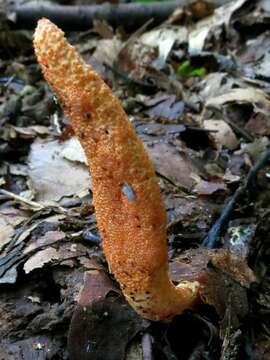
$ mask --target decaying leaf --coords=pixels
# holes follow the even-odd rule
[[[53,244],[64,239],[65,237],[66,236],[64,232],[60,231],[47,231],[44,235],[33,241],[29,243],[23,252],[25,255],[33,252],[40,248],[48,246]]]
[[[239,87],[244,88],[248,86],[241,79],[231,76],[225,72],[214,72],[206,75],[201,81],[199,86],[200,88],[200,95],[204,101],[211,99],[229,92],[234,88]]]
[[[270,101],[266,93],[260,90],[253,88],[241,88],[237,89],[234,89],[227,93],[210,99],[209,98],[205,105],[207,107],[219,108],[224,105],[230,103],[247,103],[253,105],[256,112],[261,112],[269,115],[270,107]]]
[[[226,186],[223,182],[207,181],[198,178],[197,183],[194,188],[194,192],[198,194],[199,195],[211,195],[219,191],[226,191],[227,187]]]
[[[238,0],[229,3],[223,7],[218,8],[214,12],[214,14],[198,22],[190,33],[189,36],[189,49],[192,53],[192,51],[199,51],[203,50],[205,43],[207,39],[210,35],[214,35],[219,34],[217,41],[220,41],[219,37],[222,31],[222,27],[228,28],[231,19],[234,13],[245,4],[248,0]]]
[[[13,208],[8,208],[1,211],[0,212],[0,253],[4,246],[9,243],[15,233],[15,227],[22,223],[25,219],[25,214],[21,211],[17,209]]]
[[[233,131],[229,125],[224,121],[222,120],[217,120],[212,119],[208,120],[204,120],[203,124],[205,129],[210,130],[211,132],[210,136],[213,138],[218,149],[221,149],[224,145],[224,147],[229,149],[232,150],[236,149],[238,146],[238,141]]]
[[[169,96],[163,96],[155,98],[150,101],[147,102],[148,109],[147,109],[146,113],[152,118],[163,118],[171,120],[175,120],[179,119],[182,114],[183,114],[185,106],[183,101],[178,101],[175,95],[171,95]]]
[[[111,359],[120,360],[124,360],[126,349],[132,338],[141,330],[146,326],[146,323],[140,319],[138,315],[114,292],[117,291],[103,271],[97,270],[85,272],[84,283],[78,299],[78,304],[73,314],[72,320],[70,325],[68,341],[69,354],[72,360],[84,360],[105,359],[109,353]]]
[[[34,270],[34,269],[41,268],[46,264],[54,260],[59,259],[59,257],[58,253],[56,249],[51,247],[49,247],[45,249],[38,252],[32,256],[25,262],[24,266],[24,270],[26,274],[27,274]]]
[[[13,138],[19,137],[25,139],[32,139],[36,138],[37,135],[47,135],[49,134],[49,130],[47,127],[38,125],[37,126],[19,127],[14,127],[16,126],[11,127],[10,132],[10,137]]]
[[[150,142],[146,144],[146,149],[154,163],[156,168],[156,171],[169,179],[179,186],[189,189],[193,186],[194,180],[189,176],[193,172],[197,172],[197,170],[187,155],[178,152],[174,146],[164,143],[157,142],[151,144]]]
[[[147,32],[141,36],[139,40],[144,44],[149,46],[158,48],[158,57],[155,59],[154,64],[157,69],[163,68],[166,62],[168,56],[173,46],[176,41],[181,44],[187,42],[188,36],[188,32],[186,27],[179,27],[169,26],[167,27],[163,27]]]
[[[15,231],[12,225],[8,224],[3,218],[0,218],[0,250],[7,244],[9,243]]]
[[[228,308],[235,318],[234,326],[238,325],[239,318],[247,316],[248,306],[246,290],[256,279],[253,273],[243,258],[225,250],[209,250],[200,248],[200,251],[188,251],[173,261],[170,265],[170,272],[173,280],[177,282],[177,279],[184,279],[188,281],[197,277],[201,283],[205,283],[205,287],[201,288],[201,295],[206,303],[214,306],[221,319],[225,318]]]
[[[32,145],[29,160],[29,175],[37,194],[37,199],[43,201],[58,200],[65,196],[75,195],[80,196],[87,194],[90,186],[90,180],[87,168],[85,165],[85,158],[83,152],[80,148],[77,141],[69,140],[69,141],[62,143],[55,141],[43,143],[39,142],[34,142]]]

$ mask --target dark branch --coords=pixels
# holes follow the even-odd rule
[[[64,30],[72,31],[81,30],[87,30],[93,25],[93,20],[98,19],[107,20],[112,26],[122,25],[130,29],[138,28],[148,20],[153,17],[154,21],[152,25],[156,25],[167,19],[177,7],[187,5],[195,1],[193,0],[177,0],[177,1],[145,3],[108,4],[85,6],[69,6],[33,4],[35,5],[22,5],[12,8],[8,17],[13,20],[15,28],[34,29],[39,18],[46,17]],[[231,0],[210,0],[209,3],[216,7],[221,5]]]
[[[224,208],[218,220],[214,224],[203,241],[203,245],[209,248],[213,248],[215,247],[221,232],[221,231],[228,222],[230,218],[232,212],[235,206],[239,201],[246,191],[251,188],[258,173],[261,168],[269,161],[270,157],[270,150],[265,150],[259,158],[254,165],[250,170],[244,184],[239,187]]]

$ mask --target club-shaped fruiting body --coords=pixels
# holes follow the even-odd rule
[[[93,197],[98,227],[102,238],[104,252],[110,268],[120,285],[127,300],[135,310],[145,318],[153,320],[167,320],[193,306],[198,297],[198,282],[182,282],[177,287],[169,280],[166,235],[166,212],[162,201],[155,171],[142,143],[136,134],[118,99],[91,66],[84,62],[74,47],[70,46],[59,28],[47,19],[40,19],[34,37],[34,48],[45,78],[59,98],[66,114],[85,152],[89,165],[92,181]]]

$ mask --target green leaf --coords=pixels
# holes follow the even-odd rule
[[[176,74],[180,76],[186,76],[202,77],[206,75],[206,70],[204,67],[200,67],[196,68],[192,67],[189,60],[185,60],[185,61],[181,63],[178,67],[176,71]]]

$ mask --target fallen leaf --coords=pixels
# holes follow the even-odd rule
[[[27,245],[23,252],[25,255],[30,253],[42,247],[43,247],[54,244],[55,243],[64,239],[66,235],[64,232],[60,231],[47,231],[45,234],[37,239],[35,239],[29,243],[27,243]]]
[[[203,100],[206,101],[210,99],[218,96],[227,93],[232,90],[232,88],[238,87],[245,88],[244,81],[241,81],[241,79],[235,78],[224,72],[215,72],[213,73],[208,73],[205,77],[201,79],[199,86],[200,91],[199,93]]]
[[[211,195],[218,191],[226,191],[227,189],[226,184],[225,184],[222,182],[206,181],[202,179],[200,179],[194,188],[194,192],[198,194],[199,195]]]
[[[80,143],[77,138],[73,137],[66,142],[64,147],[63,148],[60,153],[61,157],[68,160],[72,162],[78,162],[87,165],[87,159]]]
[[[10,242],[12,238],[15,233],[15,227],[22,223],[26,218],[24,212],[14,208],[9,208],[5,209],[0,210],[0,253],[4,246],[6,245]]]
[[[123,46],[123,44],[120,39],[115,36],[111,39],[101,39],[98,43],[95,51],[92,56],[93,59],[100,64],[107,64],[111,66],[113,66],[114,63],[117,58],[119,53],[121,50]]]
[[[5,220],[0,217],[0,252],[4,247],[4,246],[8,244],[12,238],[15,232],[14,227],[9,224],[6,223]]]
[[[175,120],[179,119],[182,114],[183,114],[185,106],[183,101],[177,99],[175,95],[169,95],[167,96],[160,96],[153,99],[152,102],[148,102],[148,105],[149,109],[145,112],[152,118],[165,118],[171,120]]]
[[[158,143],[145,142],[146,149],[150,157],[154,163],[157,172],[169,179],[179,186],[189,189],[194,185],[194,180],[190,176],[191,172],[196,172],[198,171],[191,161],[188,155],[178,152],[174,146],[165,143],[157,142]]]
[[[229,148],[227,149],[233,150],[237,148],[238,146],[238,141],[233,131],[229,125],[224,121],[222,120],[217,120],[211,119],[209,120],[204,120],[203,123],[204,128],[211,131],[210,135],[214,140],[218,149],[222,149],[222,147]]]
[[[17,279],[18,274],[17,270],[17,266],[14,266],[10,268],[10,269],[6,271],[4,275],[0,277],[0,284],[15,284]]]
[[[268,138],[264,136],[255,140],[254,142],[250,143],[245,143],[241,145],[241,149],[236,151],[236,155],[247,154],[250,156],[253,161],[254,161],[260,156],[262,152],[268,148],[270,142]]]
[[[22,164],[10,164],[9,167],[10,173],[14,175],[27,176],[28,174],[28,169],[26,165]]]
[[[162,69],[166,62],[168,56],[176,40],[178,44],[181,44],[187,42],[188,36],[188,32],[186,27],[172,26],[163,26],[163,27],[146,32],[142,35],[139,39],[142,43],[149,46],[158,48],[158,57],[154,60],[153,65],[158,69]]]
[[[124,358],[127,346],[137,333],[145,328],[146,324],[117,293],[113,284],[107,276],[102,270],[93,270],[85,273],[83,289],[81,289],[77,306],[74,311],[70,326],[68,338],[68,347],[71,360],[92,360],[105,359],[109,353],[111,360],[124,360]],[[108,296],[110,292],[112,295]]]
[[[104,270],[100,269],[95,269],[84,272],[84,282],[83,286],[80,291],[78,297],[78,302],[81,306],[85,306],[90,304],[99,299],[104,299],[109,292],[113,290],[117,292],[117,290],[106,274],[105,275]]]
[[[46,264],[51,262],[51,261],[59,259],[59,255],[56,249],[52,248],[53,247],[49,247],[45,249],[38,252],[32,256],[24,263],[24,267],[23,268],[26,274],[27,274],[34,270],[34,269],[41,268]]]
[[[210,34],[219,33],[220,36],[223,29],[223,27],[228,28],[232,15],[245,4],[248,0],[237,0],[224,5],[216,9],[212,15],[196,23],[194,27],[189,34],[189,51],[192,52],[196,51],[197,52],[203,50],[206,41]]]
[[[250,88],[244,88],[234,89],[227,93],[207,100],[205,106],[210,108],[211,107],[219,109],[222,106],[229,103],[246,103],[254,105],[254,111],[264,113],[269,116],[270,112],[270,101],[268,96],[261,90],[249,87]]]
[[[270,66],[269,62],[270,60],[270,56],[268,51],[270,44],[270,40],[269,38],[270,32],[266,31],[260,35],[252,41],[247,41],[244,48],[241,48],[237,57],[241,62],[242,64],[247,65],[251,67],[255,74],[261,78],[270,79]]]
[[[270,122],[269,117],[264,115],[264,114],[259,113],[255,114],[257,113],[253,114],[245,126],[245,129],[247,129],[249,133],[250,133],[254,135],[265,136],[270,135]]]
[[[16,240],[16,245],[20,244],[23,241],[28,238],[28,237],[31,233],[33,231],[44,222],[44,220],[40,220],[38,221],[37,221],[32,224],[24,229],[23,230],[18,237],[17,242]],[[46,222],[49,223],[57,223],[62,220],[66,218],[66,216],[64,215],[54,215],[46,218]]]
[[[182,132],[186,130],[186,126],[180,124],[178,125],[169,125],[152,122],[154,123],[149,123],[137,126],[136,129],[137,133],[140,134],[142,133],[148,135],[162,136],[166,136],[166,137],[178,135]]]
[[[191,281],[198,280],[201,284],[201,289],[200,291],[202,299],[208,304],[214,306],[221,319],[226,316],[226,312],[229,306],[233,307],[233,325],[237,325],[238,318],[242,318],[246,315],[248,310],[246,289],[256,280],[254,274],[243,258],[223,249],[210,250],[203,248],[193,250],[189,250],[185,252],[180,256],[174,259],[170,264],[170,272],[172,280],[177,283],[181,281]]]
[[[38,125],[34,125],[32,126],[24,127],[20,127],[12,126],[10,129],[14,131],[11,133],[11,138],[15,138],[19,137],[25,139],[31,139],[36,138],[37,135],[48,135],[49,133],[49,128],[44,126]]]
[[[38,201],[55,201],[59,200],[63,197],[72,195],[83,196],[88,193],[90,185],[90,179],[87,167],[84,165],[85,157],[82,149],[74,139],[61,143],[57,141],[45,142],[36,141],[32,144],[30,154],[28,159],[29,171],[29,176],[36,191]]]

